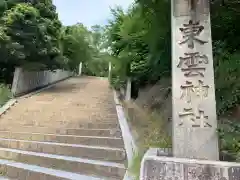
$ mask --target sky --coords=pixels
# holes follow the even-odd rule
[[[132,4],[134,0],[53,0],[53,2],[57,9],[58,15],[59,13],[59,18],[65,26],[66,25],[72,25],[78,23],[82,23],[89,28],[94,25],[99,24],[99,25],[103,25],[107,24],[108,20],[111,16],[110,9],[110,7],[114,7],[118,5],[122,6],[125,11],[131,4]]]

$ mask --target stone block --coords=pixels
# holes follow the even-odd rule
[[[240,180],[240,163],[226,162],[216,161],[200,160],[181,158],[158,156],[151,154],[146,154],[142,160],[140,180]]]

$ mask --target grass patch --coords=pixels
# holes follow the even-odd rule
[[[236,121],[227,121],[219,125],[219,130],[218,128],[220,142],[221,158],[221,160],[228,161],[233,161],[240,162],[240,123]]]
[[[167,148],[171,148],[172,144],[171,143],[171,135],[170,137],[167,131],[167,122],[160,114],[156,112],[152,112],[139,106],[133,102],[124,102],[123,104],[125,108],[124,109],[134,137],[138,146],[144,151],[151,147]]]
[[[136,153],[133,158],[132,163],[132,164],[129,169],[129,172],[133,175],[136,180],[140,179],[140,173],[141,163],[143,156],[142,152],[140,155],[140,153]]]
[[[171,148],[172,146],[172,140],[167,131],[167,122],[159,113],[148,110],[137,105],[136,103],[132,102],[123,102],[124,110],[127,117],[128,122],[136,144],[138,148],[139,152],[135,155],[132,161],[132,165],[129,168],[130,173],[136,178],[134,179],[139,179],[140,173],[141,162],[144,154],[150,147],[153,148]]]
[[[148,87],[140,91],[137,99],[133,101],[128,101],[120,100],[124,108],[125,114],[132,134],[137,147],[138,147],[138,151],[132,159],[132,163],[128,170],[133,177],[137,180],[139,179],[140,175],[141,162],[144,155],[146,151],[150,148],[172,148],[172,140],[171,113],[172,109],[171,100],[171,91],[170,87],[171,79],[164,79],[152,87]]]
[[[12,92],[11,94],[10,88],[3,84],[0,84],[0,107],[4,105],[8,100],[12,98]]]

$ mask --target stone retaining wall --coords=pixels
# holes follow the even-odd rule
[[[54,72],[50,71],[27,71],[21,68],[16,68],[14,74],[14,76],[11,90],[14,96],[19,96],[27,93],[32,91],[46,86],[57,82],[65,79],[73,75],[73,73],[68,71],[62,70],[55,70]]]

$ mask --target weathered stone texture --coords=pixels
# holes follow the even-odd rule
[[[172,0],[172,78],[173,112],[173,154],[175,157],[199,159],[218,160],[219,158],[218,141],[217,132],[216,134],[217,123],[215,101],[215,90],[213,64],[211,29],[210,17],[206,10],[209,2],[206,0]],[[197,3],[194,12],[199,14],[192,15],[193,10],[190,1],[193,3]],[[183,15],[180,11],[188,13]],[[174,13],[180,13],[177,15]]]
[[[240,164],[227,162],[211,161],[192,160],[176,158],[172,158],[152,156],[146,157],[143,159],[141,175],[141,180],[240,180]]]

